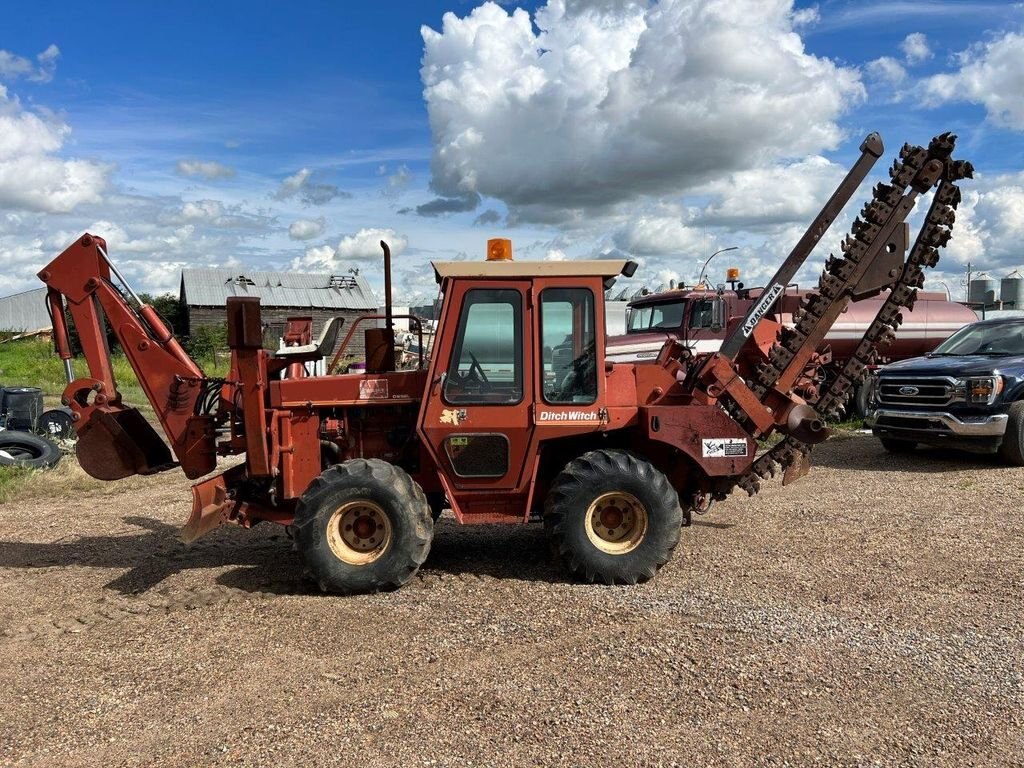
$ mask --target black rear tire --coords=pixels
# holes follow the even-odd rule
[[[895,454],[902,454],[909,453],[915,450],[917,446],[917,442],[884,437],[879,437],[880,441],[883,447],[887,452]]]
[[[47,439],[24,432],[6,430],[0,432],[0,466],[19,466],[37,469],[51,469],[63,458],[59,446]]]
[[[430,508],[422,490],[402,469],[380,459],[355,459],[328,468],[310,486],[299,500],[293,526],[296,545],[310,576],[324,592],[348,594],[397,589],[414,575],[429,553],[433,530]]]
[[[623,450],[594,450],[570,462],[556,478],[545,500],[544,522],[553,550],[574,576],[589,582],[601,581],[607,584],[635,584],[654,577],[658,569],[668,561],[679,539],[684,517],[676,491],[661,472],[644,459]]]
[[[1006,431],[999,449],[1001,458],[1006,462],[1014,466],[1024,466],[1024,400],[1012,404],[1009,409],[1009,416]]]

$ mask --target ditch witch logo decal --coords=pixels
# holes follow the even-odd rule
[[[558,424],[562,425],[597,424],[607,422],[607,413],[604,409],[588,411],[577,410],[569,411],[554,411],[538,410],[536,416],[537,424]]]

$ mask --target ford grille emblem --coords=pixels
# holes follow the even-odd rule
[[[919,388],[915,386],[901,386],[898,391],[900,395],[911,396],[917,395],[919,392]]]

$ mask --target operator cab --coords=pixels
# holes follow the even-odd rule
[[[504,490],[510,497],[509,509],[521,516],[532,467],[526,467],[527,456],[536,456],[537,441],[573,430],[592,430],[601,422],[606,386],[604,371],[604,293],[619,274],[633,274],[635,264],[623,261],[514,262],[509,258],[475,262],[434,263],[444,296],[420,424],[420,435],[439,464],[447,469],[453,486],[445,492],[467,512],[475,501],[464,494],[486,486],[492,511],[502,507],[494,501],[494,491]]]

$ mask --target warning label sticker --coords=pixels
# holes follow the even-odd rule
[[[702,457],[707,458],[746,457],[748,454],[748,444],[746,440],[741,438],[713,438],[711,439],[702,439]]]
[[[359,387],[359,399],[388,399],[388,383],[387,379],[367,379],[360,382]]]

